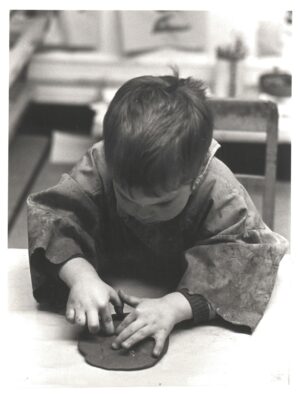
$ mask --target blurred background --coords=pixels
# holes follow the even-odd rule
[[[146,74],[159,75],[172,73],[171,67],[177,66],[181,77],[191,76],[205,80],[209,96],[274,100],[279,106],[279,132],[276,195],[275,230],[290,240],[291,115],[292,11],[244,12],[237,10],[233,12],[155,10],[151,11],[120,11],[116,10],[90,11],[54,11],[10,10],[9,139],[9,166],[8,247],[27,248],[26,199],[29,193],[39,191],[55,184],[62,173],[70,170],[74,164],[94,142],[100,139],[102,134],[102,120],[108,105],[118,87],[130,78]],[[222,136],[215,136],[222,146],[217,155],[235,172],[261,174],[264,170],[265,143],[260,140],[250,142],[222,140]],[[257,189],[249,191],[256,205],[261,209],[261,192]]]

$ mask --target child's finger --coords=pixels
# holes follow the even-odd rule
[[[135,320],[123,330],[120,333],[114,341],[112,345],[113,348],[117,349],[122,343],[126,341],[130,338],[138,331],[143,327],[145,326],[145,323],[139,320]]]
[[[87,312],[87,318],[89,331],[92,333],[96,333],[98,332],[100,328],[98,311],[94,309]]]
[[[122,300],[117,292],[113,289],[112,290],[110,294],[110,300],[113,305],[118,308],[123,308],[123,304],[124,305]]]
[[[150,336],[151,336],[152,332],[149,328],[148,326],[144,326],[124,341],[120,342],[122,343],[117,342],[117,345],[121,345],[123,348],[128,349],[135,345],[137,343]]]
[[[81,309],[76,309],[75,314],[75,320],[76,324],[77,324],[83,327],[84,325],[85,327],[86,322],[86,318],[85,311]]]
[[[164,334],[156,334],[154,337],[155,341],[155,345],[153,351],[153,356],[158,357],[161,353],[163,349],[165,342],[166,339],[166,335]]]
[[[120,290],[119,289],[119,293],[118,291],[120,297],[124,302],[133,307],[137,306],[142,300],[141,298],[133,296],[131,296],[125,293],[124,291]]]
[[[74,308],[68,307],[67,306],[66,314],[66,318],[70,323],[74,323],[75,319],[75,312]]]
[[[109,306],[108,306],[100,310],[101,321],[102,327],[103,325],[104,331],[108,334],[113,334],[115,330],[114,331],[114,326],[113,321],[111,315]]]
[[[136,316],[134,311],[130,313],[125,317],[125,318],[119,325],[116,330],[116,333],[117,335],[129,325],[135,320],[136,320]]]

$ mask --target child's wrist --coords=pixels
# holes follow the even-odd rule
[[[174,293],[167,294],[167,295],[163,297],[164,300],[167,304],[170,311],[172,315],[172,318],[174,322],[174,325],[180,323],[181,321],[188,320],[192,319],[193,315],[190,303],[187,300],[182,294],[178,292],[174,292]]]
[[[99,278],[97,273],[92,265],[85,259],[80,257],[75,257],[77,258],[71,259],[64,264],[60,270],[58,274],[61,279],[71,288],[72,287],[79,282],[92,280],[95,278]]]

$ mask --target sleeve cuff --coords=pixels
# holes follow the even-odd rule
[[[185,288],[183,289],[176,290],[181,294],[186,297],[191,306],[193,315],[193,323],[196,325],[207,322],[215,317],[215,313],[214,311],[206,299],[202,295],[196,294],[192,294],[194,295],[189,294],[188,289]]]
[[[59,278],[59,270],[69,259],[61,263],[51,263],[46,257],[43,249],[40,248],[35,250],[33,254],[30,257],[30,267],[33,290],[34,297],[38,303],[52,305],[56,307],[60,307],[66,304],[69,291],[68,286]],[[75,254],[69,258],[79,257],[79,254]]]
[[[70,260],[74,258],[79,257],[86,258],[80,253],[75,253],[71,254],[63,261],[58,263],[54,263],[49,260],[46,256],[46,253],[43,249],[39,248],[34,251],[31,257],[31,261],[33,266],[39,270],[42,271],[48,276],[56,280],[59,279],[59,272],[62,266]]]

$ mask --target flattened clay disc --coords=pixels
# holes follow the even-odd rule
[[[116,335],[109,336],[100,332],[97,334],[91,334],[86,330],[80,334],[78,345],[78,349],[84,356],[87,363],[97,367],[109,370],[137,370],[149,368],[155,365],[164,355],[167,352],[169,343],[169,338],[166,340],[163,351],[159,357],[154,357],[152,353],[154,345],[154,338],[148,338],[138,343],[128,350],[123,349],[113,350],[111,345]],[[121,321],[116,315],[112,315],[114,322],[115,328],[119,325]],[[123,315],[124,318],[127,315]]]

